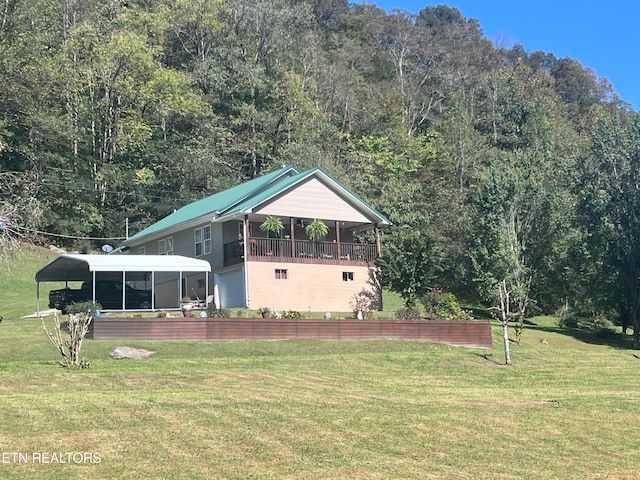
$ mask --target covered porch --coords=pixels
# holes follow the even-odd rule
[[[319,241],[263,238],[250,238],[246,250],[246,258],[250,261],[267,261],[297,263],[317,263],[364,264],[370,264],[379,256],[376,244],[350,243],[331,241]],[[224,262],[225,266],[241,263],[245,257],[245,246],[243,240],[224,244]]]
[[[323,221],[327,227],[327,234],[321,239],[310,239],[305,230],[305,223],[308,219],[290,217],[282,219],[281,230],[277,232],[265,231],[261,225],[266,215],[246,215],[240,226],[238,239],[224,244],[223,249],[224,265],[229,266],[240,263],[246,259],[250,261],[268,261],[292,263],[314,263],[356,265],[371,265],[380,254],[380,233],[377,225],[370,223],[331,220]],[[369,232],[368,236],[363,234]]]

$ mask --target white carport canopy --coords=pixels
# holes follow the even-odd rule
[[[122,254],[100,255],[78,254],[61,254],[39,269],[34,276],[37,284],[37,309],[39,313],[39,282],[70,281],[91,281],[95,287],[96,272],[121,272],[123,281],[137,279],[142,279],[151,273],[152,281],[152,298],[155,298],[153,277],[156,272],[174,272],[179,273],[179,298],[182,298],[182,273],[211,273],[211,265],[206,261],[175,255],[140,255]],[[206,275],[206,290],[208,293],[208,275]]]

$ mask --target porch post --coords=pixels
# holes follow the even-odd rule
[[[340,227],[340,221],[336,220],[335,223],[336,237],[337,249],[336,256],[337,254],[337,259],[340,260],[341,258],[341,248]]]
[[[290,231],[291,253],[291,257],[294,258],[296,257],[295,246],[295,236],[294,232],[295,228],[295,221],[294,217],[290,217]]]
[[[377,224],[376,225],[374,231],[375,231],[376,245],[377,252],[377,256],[380,256],[381,254],[380,232],[380,230]]]
[[[244,278],[245,300],[245,307],[249,308],[250,299],[249,290],[249,276],[248,271],[249,263],[248,261],[250,236],[250,227],[249,216],[245,214],[243,223],[244,223],[243,229],[244,239]]]
[[[93,271],[92,274],[93,279],[92,286],[92,300],[95,305],[96,302],[96,293],[95,295],[96,289],[96,271]]]

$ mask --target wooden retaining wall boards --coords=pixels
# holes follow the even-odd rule
[[[132,318],[100,317],[93,322],[93,339],[190,340],[215,341],[219,340],[304,339],[389,339],[393,338],[425,340],[460,346],[480,348],[492,348],[490,321],[484,320],[462,321],[418,321],[382,320],[268,319],[218,318]]]

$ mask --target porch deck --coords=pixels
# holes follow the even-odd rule
[[[272,261],[294,263],[316,263],[353,265],[372,264],[378,255],[377,245],[371,244],[281,239],[250,238],[246,249],[248,261]],[[225,266],[241,263],[244,259],[245,246],[242,240],[224,244],[224,262]]]

